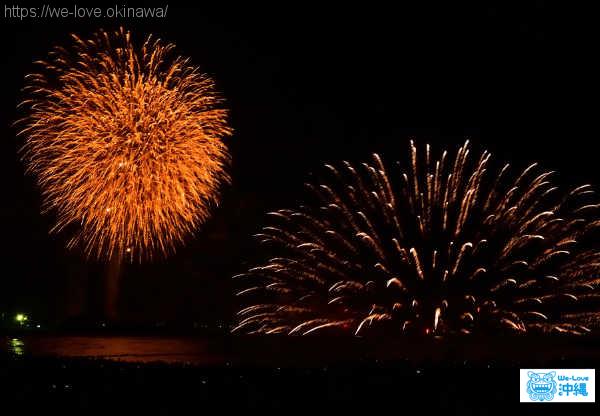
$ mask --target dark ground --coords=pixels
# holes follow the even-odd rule
[[[430,367],[418,368],[403,362],[386,365],[344,365],[315,368],[267,368],[261,367],[203,368],[167,365],[140,365],[94,360],[23,359],[8,362],[8,370],[0,383],[5,405],[11,404],[18,408],[17,413],[30,414],[35,410],[57,411],[63,414],[89,413],[138,414],[174,414],[180,411],[203,413],[211,409],[219,411],[250,409],[306,409],[363,407],[371,411],[405,411],[412,406],[434,407],[459,412],[488,410],[498,414],[500,409],[509,409],[518,406],[518,371],[509,368],[453,367]]]
[[[13,406],[17,414],[34,414],[38,411],[65,414],[144,414],[177,414],[181,412],[229,411],[247,409],[261,410],[274,409],[292,410],[349,409],[375,411],[409,412],[409,409],[443,410],[456,414],[503,414],[511,410],[540,410],[518,403],[518,369],[510,366],[488,366],[455,363],[442,366],[415,366],[403,361],[381,364],[343,364],[317,368],[217,367],[193,367],[182,365],[149,364],[143,365],[88,359],[73,359],[27,358],[5,362],[1,359],[0,364],[7,369],[0,382],[3,409]],[[545,412],[559,412],[562,406],[556,404],[543,407]],[[581,405],[576,410],[591,415],[592,406]],[[561,366],[574,367],[573,362],[561,362]]]
[[[327,338],[215,338],[211,339],[187,337],[188,344],[198,343],[203,353],[195,359],[187,357],[169,363],[153,362],[152,357],[139,357],[140,362],[127,362],[94,358],[60,358],[12,351],[0,352],[2,410],[14,407],[15,414],[147,414],[171,414],[278,409],[285,411],[302,410],[318,412],[322,409],[409,413],[413,408],[420,412],[440,410],[454,414],[505,414],[510,410],[526,411],[563,412],[565,407],[557,404],[537,407],[518,403],[518,368],[595,368],[600,364],[597,338],[504,338],[490,339],[464,338],[440,340],[422,339],[387,340],[385,345],[353,339]],[[575,408],[578,414],[592,414],[593,406],[581,405]]]

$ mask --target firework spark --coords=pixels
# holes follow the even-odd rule
[[[265,227],[257,237],[275,250],[277,257],[236,277],[243,280],[246,288],[237,294],[244,299],[250,298],[238,315],[239,321],[233,332],[303,334],[335,330],[357,334],[390,333],[444,334],[494,331],[587,333],[600,324],[600,251],[598,247],[599,205],[592,202],[594,195],[590,185],[581,186],[564,193],[551,183],[552,172],[540,171],[536,164],[513,176],[509,165],[494,170],[488,151],[473,159],[467,141],[452,159],[446,151],[435,161],[428,145],[423,158],[411,141],[408,170],[398,175],[399,181],[394,181],[378,155],[373,155],[373,161],[356,166],[346,162],[339,166],[325,165],[332,179],[321,185],[307,185],[315,201],[297,209],[271,212],[275,224]]]
[[[217,203],[220,185],[229,180],[226,170],[228,154],[222,138],[231,134],[221,100],[215,90],[213,81],[190,64],[188,58],[170,57],[174,46],[148,37],[141,47],[136,49],[129,32],[122,29],[115,32],[100,31],[88,40],[74,35],[72,48],[54,48],[47,60],[38,62],[44,68],[38,73],[28,75],[25,91],[29,98],[21,104],[29,109],[27,117],[17,123],[23,126],[19,133],[27,138],[22,151],[29,172],[35,175],[43,193],[44,210],[58,213],[53,232],[73,228],[68,247],[81,246],[88,256],[106,260],[114,256],[140,260],[169,253],[208,218],[211,206]]]

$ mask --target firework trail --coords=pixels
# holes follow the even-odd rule
[[[114,257],[140,261],[169,253],[208,218],[211,207],[218,202],[220,184],[229,180],[226,168],[229,157],[222,138],[231,134],[221,100],[215,90],[213,81],[190,64],[189,59],[170,56],[174,46],[148,37],[139,49],[133,45],[130,33],[122,29],[115,32],[100,31],[87,40],[73,35],[73,45],[68,48],[56,47],[45,61],[40,61],[41,71],[27,76],[26,99],[22,104],[28,111],[27,116],[17,123],[26,139],[22,152],[29,173],[34,174],[42,191],[45,211],[56,211],[57,217],[53,232],[67,229],[70,234],[69,247],[80,246],[88,256],[106,260]]]
[[[323,184],[307,186],[314,201],[296,209],[272,212],[273,223],[256,236],[278,254],[266,263],[237,276],[245,286],[238,294],[245,306],[238,313],[238,323],[233,332],[301,334],[332,332],[363,334],[393,333],[438,334],[499,332],[561,332],[583,334],[597,328],[600,321],[600,295],[599,204],[593,203],[594,194],[589,184],[562,192],[551,182],[552,172],[539,171],[536,163],[514,175],[508,164],[499,169],[492,168],[488,151],[473,159],[467,141],[452,158],[445,151],[435,160],[428,145],[423,157],[411,141],[408,169],[392,177],[377,154],[371,162],[355,166],[347,162],[338,166],[326,165],[331,180]]]

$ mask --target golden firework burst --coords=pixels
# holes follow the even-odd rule
[[[348,162],[326,166],[331,176],[319,185],[306,184],[313,196],[296,209],[283,209],[270,213],[274,221],[256,236],[272,250],[273,258],[235,277],[243,280],[244,289],[237,293],[244,301],[234,331],[254,333],[309,334],[331,331],[361,335],[478,333],[504,331],[520,333],[541,332],[583,334],[600,329],[600,206],[590,184],[574,187],[565,192],[552,183],[553,172],[540,171],[535,163],[515,175],[507,164],[501,168],[493,166],[489,152],[474,157],[467,142],[452,156],[445,150],[437,160],[428,145],[422,158],[411,142],[407,168],[394,175],[377,154],[371,162],[355,165]]]
[[[218,202],[220,185],[230,180],[226,170],[229,158],[223,138],[231,134],[222,100],[216,92],[213,80],[191,65],[188,58],[171,56],[174,46],[148,37],[140,48],[136,48],[129,32],[122,28],[115,32],[98,31],[88,40],[72,34],[73,44],[69,48],[55,47],[46,61],[38,61],[43,70],[26,77],[25,92],[28,98],[21,104],[28,110],[27,116],[17,123],[26,139],[22,152],[28,171],[35,175],[43,196],[43,210],[57,212],[53,232],[69,229],[69,247],[81,246],[88,256],[103,259],[122,256],[132,260],[142,260],[169,253],[209,217],[211,207]]]

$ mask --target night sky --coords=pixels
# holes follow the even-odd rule
[[[128,266],[123,269],[120,308],[122,320],[138,323],[198,321],[211,324],[227,322],[235,305],[230,277],[262,258],[250,235],[258,231],[268,210],[296,205],[304,195],[302,183],[325,162],[365,159],[375,150],[391,161],[405,153],[409,139],[454,147],[470,136],[478,149],[489,148],[497,159],[514,161],[517,166],[537,160],[546,168],[559,170],[562,183],[600,183],[597,150],[598,85],[597,38],[590,10],[567,10],[538,1],[517,9],[498,2],[496,7],[470,6],[401,6],[399,1],[391,8],[342,5],[326,7],[302,3],[274,8],[254,4],[246,10],[232,5],[226,10],[182,8],[170,1],[167,19],[127,20],[77,19],[31,20],[1,19],[0,26],[2,45],[2,94],[0,114],[1,236],[0,312],[28,312],[33,318],[57,323],[68,317],[96,318],[100,312],[103,267],[64,249],[65,235],[48,235],[53,215],[40,215],[40,193],[32,178],[25,176],[16,150],[22,144],[11,124],[21,116],[16,110],[24,75],[34,69],[32,61],[43,58],[53,45],[69,43],[69,32],[86,36],[99,28],[114,29],[121,25],[131,30],[138,41],[150,32],[177,45],[177,53],[186,56],[216,79],[218,87],[227,100],[235,135],[227,140],[232,156],[233,184],[225,189],[222,204],[214,210],[214,217],[174,256],[154,264]]]

